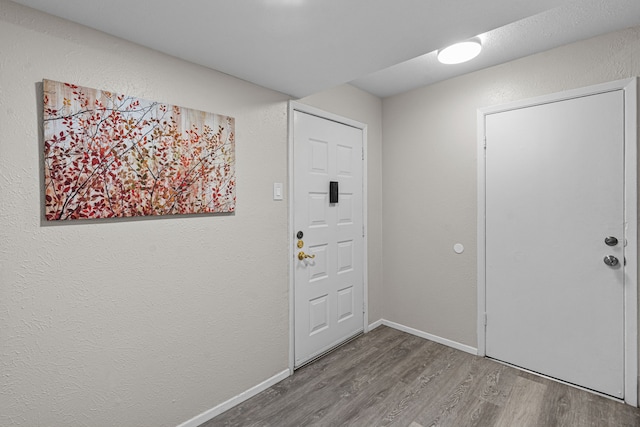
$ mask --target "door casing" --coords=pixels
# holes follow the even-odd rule
[[[293,112],[298,111],[343,124],[362,130],[363,138],[363,157],[362,178],[363,186],[362,190],[363,218],[364,233],[363,242],[363,300],[364,304],[363,323],[364,334],[368,332],[368,290],[367,249],[368,243],[367,204],[367,125],[363,123],[336,115],[295,101],[289,101],[288,110],[288,183],[289,205],[289,218],[288,222],[289,242],[289,370],[292,375],[294,371],[295,359],[295,348],[294,344],[295,334],[295,294],[295,265],[294,261],[295,247],[294,213],[295,201],[293,196],[294,177],[294,160],[293,151],[294,147]]]
[[[637,238],[637,203],[638,199],[637,188],[637,78],[631,78],[552,94],[496,106],[479,109],[477,113],[478,133],[478,218],[477,237],[478,251],[477,268],[478,310],[477,317],[478,355],[484,357],[486,353],[485,338],[486,287],[485,218],[485,183],[485,115],[527,107],[618,90],[624,90],[624,120],[625,124],[624,135],[624,177],[625,181],[624,196],[625,238],[627,242],[625,250],[626,254],[624,300],[624,358],[624,400],[628,405],[638,406],[638,312],[637,267],[638,263]]]

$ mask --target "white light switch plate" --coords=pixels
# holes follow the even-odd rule
[[[273,186],[273,200],[283,200],[283,183],[274,183]]]

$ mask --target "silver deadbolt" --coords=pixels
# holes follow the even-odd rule
[[[618,244],[618,240],[617,238],[612,236],[607,236],[604,241],[607,246],[615,246]]]
[[[613,267],[618,265],[619,264],[619,260],[614,256],[610,255],[604,257],[604,263],[609,266]]]

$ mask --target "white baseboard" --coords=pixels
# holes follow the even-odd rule
[[[378,322],[383,325],[429,340],[475,355],[479,354],[476,348],[431,334],[393,322],[383,319],[381,319],[373,324],[378,324]]]
[[[290,370],[286,369],[257,385],[216,406],[179,425],[178,427],[196,427],[210,420],[216,416],[239,404],[274,385],[290,376],[291,374]]]
[[[380,326],[383,324],[383,319],[380,319],[372,323],[368,326],[368,331],[371,331]]]

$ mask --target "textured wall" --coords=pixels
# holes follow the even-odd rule
[[[383,101],[383,180],[384,318],[470,346],[477,347],[476,318],[477,309],[476,288],[477,157],[476,112],[478,108],[640,75],[640,28],[634,28],[576,43],[388,98]],[[455,254],[452,248],[457,241],[465,245],[464,254]]]
[[[350,85],[344,85],[301,99],[300,102],[309,105],[367,124],[367,133],[368,141],[367,145],[368,225],[367,247],[368,255],[368,311],[369,324],[383,318],[382,279],[383,260],[382,255],[382,177],[381,173],[382,163],[382,103],[381,99]]]
[[[0,1],[0,304],[0,426],[174,426],[288,368],[288,275],[287,204],[271,201],[273,181],[287,182],[287,98],[283,95],[4,1]],[[47,223],[42,220],[39,118],[42,98],[38,84],[44,78],[70,82],[235,117],[237,134],[237,213],[229,216],[191,216],[100,222]]]
[[[175,426],[287,369],[289,344],[287,202],[272,202],[272,183],[287,181],[287,96],[236,79],[6,1],[0,0],[0,230],[0,426]],[[42,218],[41,162],[42,150],[39,132],[42,78],[69,82],[236,117],[237,209],[234,216],[195,216],[47,224]],[[343,86],[301,101],[369,124],[369,237],[370,319],[380,318],[381,268],[381,100],[349,86]]]

